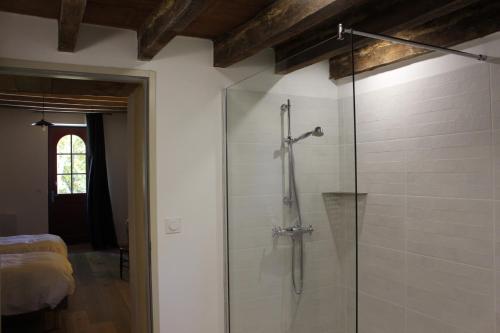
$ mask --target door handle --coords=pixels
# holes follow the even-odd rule
[[[52,190],[50,192],[50,202],[53,203],[54,203],[55,199],[55,192],[56,191]]]

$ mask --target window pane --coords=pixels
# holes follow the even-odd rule
[[[60,139],[57,145],[57,152],[58,154],[65,153],[71,153],[71,135],[66,135]]]
[[[71,192],[71,175],[58,175],[57,178],[57,193],[60,194],[70,194]]]
[[[86,173],[86,155],[73,155],[73,173]]]
[[[72,147],[73,151],[71,152],[76,153],[84,154],[86,153],[86,149],[84,141],[78,136],[74,135],[72,137]]]
[[[73,193],[86,193],[86,175],[84,174],[82,175],[73,175]]]
[[[71,155],[57,155],[57,174],[70,174],[71,172]]]

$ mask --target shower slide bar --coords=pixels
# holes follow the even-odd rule
[[[383,40],[399,44],[411,46],[439,52],[453,54],[478,60],[487,62],[489,60],[488,56],[480,54],[475,54],[457,50],[441,47],[419,42],[416,42],[408,40],[381,34],[369,33],[356,30],[349,28],[344,28],[342,24],[338,24],[338,30],[337,39],[342,40],[344,39],[344,34],[347,33],[352,35],[356,35],[370,38],[375,39]]]

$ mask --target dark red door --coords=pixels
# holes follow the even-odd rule
[[[87,175],[86,156],[86,146],[87,136],[85,127],[69,127],[55,126],[49,128],[48,136],[49,204],[49,233],[61,236],[64,241],[70,244],[83,243],[89,241],[86,219]]]

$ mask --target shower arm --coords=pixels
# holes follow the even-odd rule
[[[489,60],[488,56],[480,54],[475,54],[443,47],[441,47],[424,43],[412,41],[400,38],[385,35],[381,34],[369,33],[348,28],[343,27],[343,24],[338,24],[338,32],[336,36],[338,40],[343,40],[345,33],[381,40],[388,41],[393,43],[426,49],[431,51],[435,51],[443,53],[455,54],[456,55],[475,59],[481,61],[485,61],[485,62]]]

